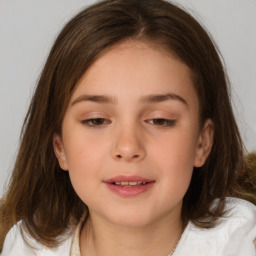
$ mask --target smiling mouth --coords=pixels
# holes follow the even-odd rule
[[[114,185],[119,186],[130,187],[147,185],[147,184],[155,182],[154,180],[145,178],[137,175],[125,176],[127,175],[121,175],[105,180],[104,181],[105,183]]]
[[[153,181],[152,182],[140,181],[118,181],[110,183],[117,186],[128,187],[133,187],[147,185],[148,183],[152,183]]]
[[[138,196],[151,189],[156,181],[139,176],[133,175],[135,176],[133,176],[120,175],[107,180],[104,180],[104,182],[110,190],[116,194],[116,195],[127,198],[130,198]]]

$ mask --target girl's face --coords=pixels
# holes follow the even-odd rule
[[[199,129],[199,103],[192,83],[190,69],[179,60],[145,43],[134,41],[127,41],[108,50],[88,69],[77,85],[63,120],[62,136],[55,135],[53,140],[55,152],[62,169],[69,171],[71,181],[76,192],[89,209],[91,216],[102,220],[121,225],[136,227],[146,225],[166,217],[180,219],[183,198],[189,186],[194,166],[202,166],[210,151],[213,134],[213,126],[210,120],[206,121],[202,129]]]

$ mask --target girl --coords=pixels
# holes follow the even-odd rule
[[[255,256],[255,248],[253,242],[256,236],[255,180],[253,181],[254,170],[245,165],[243,146],[230,104],[227,79],[218,53],[208,34],[190,15],[176,6],[163,0],[107,0],[98,3],[81,12],[66,25],[56,40],[44,68],[24,123],[21,144],[9,188],[1,207],[1,240],[2,256],[19,255],[105,255],[158,255],[193,256],[197,255],[219,256],[223,255]]]

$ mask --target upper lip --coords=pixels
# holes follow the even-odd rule
[[[105,180],[103,181],[106,183],[124,182],[122,181],[126,182],[154,182],[154,180],[145,178],[140,176],[134,175],[130,176],[122,175],[118,175],[120,176],[116,176],[112,178]]]

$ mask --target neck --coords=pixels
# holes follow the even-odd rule
[[[183,224],[181,218],[170,218],[170,216],[164,216],[162,219],[141,227],[128,227],[105,222],[95,216],[90,216],[82,229],[80,239],[81,256],[85,255],[100,256],[118,256],[116,255],[143,256],[160,255],[167,256],[177,244],[183,231]]]

